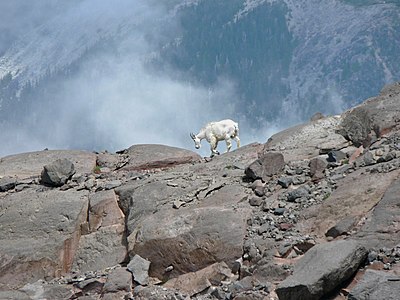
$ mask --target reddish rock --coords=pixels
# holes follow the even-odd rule
[[[295,225],[288,223],[280,223],[279,225],[278,223],[278,228],[283,231],[285,231],[290,229]]]

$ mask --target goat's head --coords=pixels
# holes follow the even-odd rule
[[[190,133],[190,136],[193,140],[195,144],[195,148],[198,149],[201,147],[201,141],[197,136],[192,133]]]

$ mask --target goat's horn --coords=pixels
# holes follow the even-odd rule
[[[192,133],[190,133],[190,136],[193,140],[195,137],[196,136]]]

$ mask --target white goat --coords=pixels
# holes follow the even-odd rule
[[[226,152],[229,152],[232,146],[231,138],[235,140],[237,145],[237,148],[240,147],[239,130],[238,123],[228,119],[215,122],[211,122],[201,129],[197,136],[190,132],[190,135],[193,140],[195,144],[195,148],[198,149],[201,147],[201,140],[205,138],[210,145],[211,149],[211,157],[220,153],[216,150],[219,141],[225,140],[227,148]]]

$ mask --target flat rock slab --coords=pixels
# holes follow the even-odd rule
[[[197,154],[191,151],[184,149],[162,145],[154,144],[142,144],[140,145],[134,145],[123,152],[129,156],[129,163],[122,169],[133,170],[140,170],[171,167],[182,164],[192,163],[196,163],[201,161],[201,157]]]
[[[320,244],[313,247],[299,261],[294,268],[293,274],[278,285],[276,292],[280,300],[289,300],[293,299],[300,300],[317,300],[326,294],[332,292],[335,288],[348,279],[355,273],[359,266],[365,259],[367,255],[367,250],[357,242],[353,240],[341,240],[328,243]]]
[[[320,150],[325,150],[340,149],[345,147],[349,144],[344,137],[336,132],[341,120],[341,118],[337,116],[328,117],[315,121],[289,128],[274,135],[269,139],[265,145],[264,152],[275,151],[282,153],[286,162],[294,160],[309,159],[319,155]]]
[[[125,222],[124,215],[118,205],[117,198],[113,190],[95,192],[89,196],[89,206],[86,225],[87,229],[85,233],[82,229],[82,235],[79,242],[79,246],[74,257],[73,270],[83,272],[94,270],[99,270],[122,263],[125,259],[127,255],[127,250],[125,242],[126,235],[125,232]]]
[[[126,244],[125,246],[124,239],[125,229],[123,225],[113,225],[100,228],[95,232],[81,236],[78,247],[75,253],[72,270],[78,272],[84,272],[96,270],[101,270],[111,266],[114,266],[121,263],[126,259],[127,253]]]
[[[0,199],[0,259],[1,263],[0,270],[0,283],[16,286],[23,282],[32,282],[41,278],[58,276],[70,270],[73,257],[78,245],[80,234],[80,225],[87,219],[88,199],[88,192],[71,190],[63,192],[58,190],[47,190],[41,191],[30,189],[26,189],[20,192],[6,195]]]
[[[350,292],[348,296],[348,300],[383,300],[381,299],[390,300],[398,300],[400,296],[400,277],[386,272],[373,270],[367,270],[362,278],[357,284]]]
[[[71,150],[46,150],[35,152],[25,153],[14,155],[4,157],[0,159],[0,176],[14,176],[22,179],[32,177],[40,176],[44,166],[59,159],[67,159],[73,163],[77,173],[84,174],[92,173],[96,165],[96,154],[87,151]]]
[[[365,174],[364,170],[360,169],[348,175],[337,183],[337,187],[327,199],[320,205],[311,207],[301,212],[300,222],[296,226],[303,232],[312,233],[325,240],[325,235],[328,230],[339,222],[347,217],[352,216],[358,218],[364,217],[369,212],[373,209],[382,198],[385,192],[391,184],[400,174],[400,170],[396,170],[388,173],[369,173]]]
[[[400,237],[400,179],[397,179],[389,186],[380,202],[375,207],[371,215],[360,230],[355,237],[368,248],[394,247],[399,243]]]

